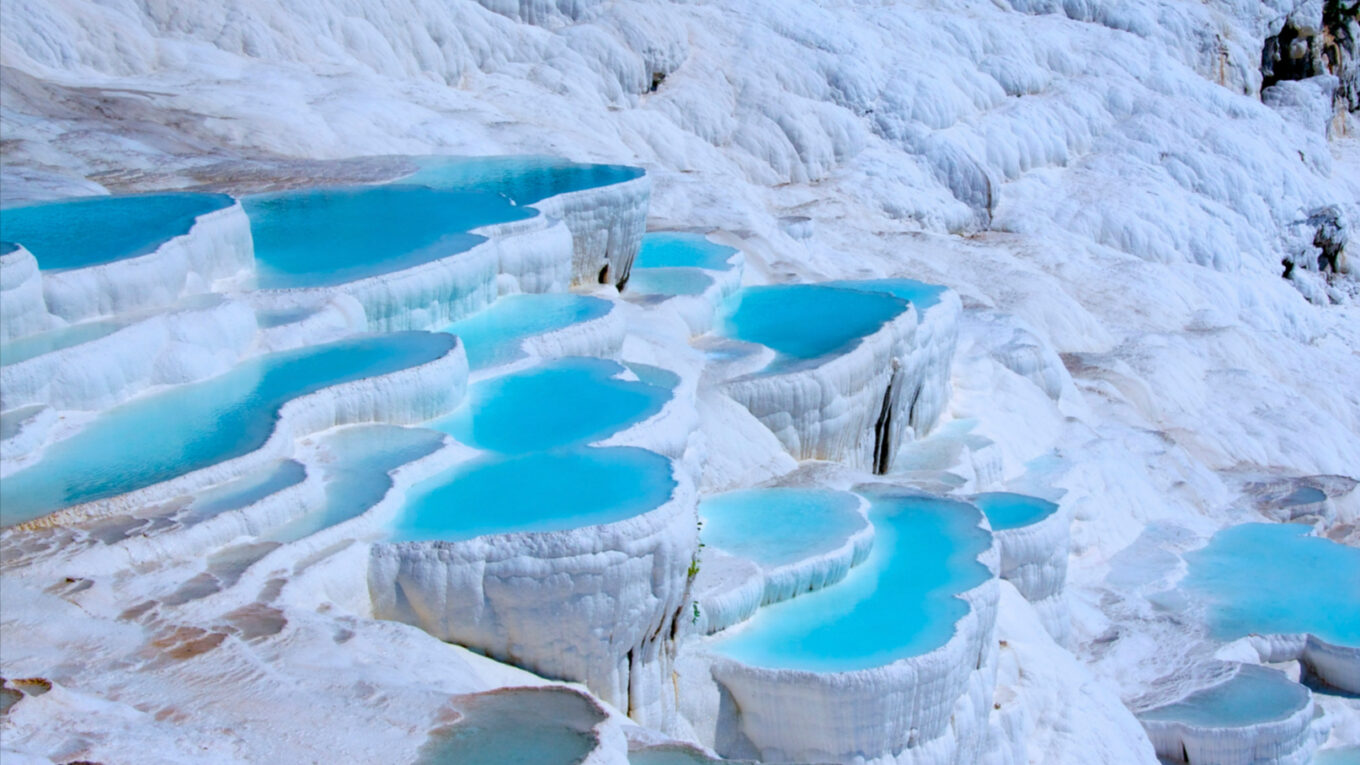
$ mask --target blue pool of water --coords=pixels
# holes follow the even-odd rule
[[[644,175],[644,169],[632,166],[576,163],[556,157],[533,155],[478,157],[426,157],[418,160],[422,169],[400,181],[405,184],[418,184],[440,189],[453,189],[501,194],[519,205],[531,205],[550,196],[629,181]]]
[[[775,567],[796,562],[837,549],[851,536],[866,527],[867,523],[859,511],[859,499],[851,493],[823,489],[769,488],[729,492],[709,497],[700,503],[699,512],[704,522],[702,537],[706,544],[753,561],[765,567]]]
[[[1045,519],[1058,510],[1057,504],[1036,497],[1008,492],[990,492],[976,495],[972,500],[985,514],[994,530],[1007,530],[1029,525]]]
[[[196,497],[190,505],[176,519],[186,525],[193,525],[225,512],[246,507],[283,490],[300,483],[306,478],[306,469],[302,464],[290,459],[284,459],[241,477],[205,491]]]
[[[729,760],[719,760],[708,757],[698,751],[678,746],[660,746],[641,750],[629,752],[628,757],[628,765],[720,765],[724,762],[737,762]]]
[[[456,541],[494,533],[559,531],[618,521],[647,512],[668,501],[675,486],[669,459],[649,451],[628,447],[593,448],[587,447],[517,455],[492,455],[472,460],[414,486],[390,536],[395,541],[442,540]]]
[[[598,740],[592,729],[604,716],[579,694],[561,690],[509,689],[465,698],[457,704],[462,717],[454,724],[434,731],[418,753],[415,765],[578,765],[597,747]]]
[[[862,338],[878,330],[887,322],[906,310],[907,304],[903,300],[887,294],[816,285],[751,286],[743,289],[725,303],[718,331],[728,337],[767,346],[784,358],[773,361],[771,371],[803,361],[844,353],[854,348]]]
[[[629,281],[629,290],[638,294],[679,296],[684,295],[702,295],[715,281],[700,269],[688,268],[668,268],[633,269]]]
[[[1292,524],[1253,523],[1230,527],[1215,534],[1206,547],[1184,555],[1189,571],[1180,586],[1209,604],[1209,623],[1216,636],[1227,641],[1251,634],[1283,634],[1310,633],[1334,644],[1360,647],[1360,550],[1308,534],[1308,527]]]
[[[986,581],[991,572],[976,557],[990,546],[990,535],[976,525],[981,517],[974,506],[933,497],[888,492],[871,494],[869,517],[875,528],[875,541],[869,558],[838,584],[760,609],[742,629],[715,644],[723,655],[753,666],[827,672],[868,669],[934,650],[948,641],[968,605],[956,596]]]
[[[408,428],[391,425],[359,425],[341,429],[326,437],[323,448],[334,459],[322,466],[326,500],[323,507],[271,532],[265,539],[283,543],[294,541],[358,516],[381,501],[393,485],[390,473],[400,467],[433,453],[443,445],[444,437],[439,432],[418,428]]]
[[[501,195],[451,191],[401,185],[308,189],[245,197],[243,205],[250,218],[260,288],[284,288],[329,286],[405,269],[462,252],[485,240],[466,231],[475,227],[533,217],[536,211],[516,206]]]
[[[0,216],[0,239],[22,245],[34,255],[42,270],[58,270],[92,266],[151,253],[167,240],[187,233],[199,216],[231,206],[235,200],[224,194],[163,193],[139,195],[88,197],[64,201],[5,208]]]
[[[23,337],[0,345],[0,367],[21,362],[48,353],[86,343],[111,334],[129,323],[125,320],[107,320],[82,323],[58,328]]]
[[[1327,495],[1320,490],[1314,487],[1303,486],[1296,489],[1282,501],[1282,505],[1286,507],[1292,507],[1323,502],[1327,499]]]
[[[1313,765],[1360,765],[1360,746],[1351,746],[1322,750],[1317,752],[1313,761]]]
[[[651,232],[644,235],[642,243],[633,265],[634,270],[643,269],[685,267],[724,271],[732,269],[731,257],[738,253],[737,249],[712,242],[700,234],[681,232]]]
[[[1242,727],[1283,719],[1303,708],[1309,700],[1309,691],[1278,671],[1257,666],[1244,665],[1236,675],[1224,683],[1198,691],[1177,702],[1138,714],[1140,718],[1151,721],[1178,722],[1201,727]]]
[[[140,398],[104,412],[80,432],[47,448],[41,461],[0,481],[0,523],[7,525],[29,520],[64,507],[129,492],[253,451],[263,445],[271,433],[280,407],[289,400],[337,384],[392,372],[437,359],[453,347],[454,338],[442,333],[405,332],[361,337],[252,359],[215,378]]]
[[[904,278],[889,278],[891,279],[853,280],[825,282],[826,285],[862,291],[876,292],[890,295],[914,304],[920,312],[935,306],[947,288],[939,285],[934,285]]]
[[[431,425],[472,446],[504,453],[521,453],[596,442],[659,412],[672,393],[672,389],[637,380],[619,379],[628,370],[618,362],[601,359],[573,357],[550,361],[525,371],[488,379],[472,386],[464,403],[448,417]]]
[[[525,294],[502,297],[488,308],[448,326],[442,330],[459,336],[464,343],[471,369],[480,369],[510,362],[523,357],[520,344],[527,338],[601,317],[609,313],[612,307],[609,301],[593,297],[559,293],[555,294]]]

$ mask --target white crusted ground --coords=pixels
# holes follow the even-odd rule
[[[722,229],[741,239],[748,283],[903,275],[952,288],[963,306],[952,378],[929,480],[973,492],[1024,479],[1064,489],[1072,515],[1070,652],[1051,642],[1028,603],[1001,581],[988,761],[1153,763],[1152,747],[1120,701],[1183,695],[1206,680],[1197,669],[1220,648],[1150,598],[1180,575],[1180,557],[1225,524],[1263,519],[1246,484],[1309,476],[1360,477],[1360,316],[1353,277],[1328,280],[1300,268],[1282,280],[1280,258],[1315,256],[1307,211],[1331,203],[1360,221],[1360,153],[1353,117],[1334,120],[1330,141],[1315,116],[1331,83],[1320,79],[1258,99],[1260,44],[1291,12],[1304,19],[1321,11],[1318,2],[910,2],[886,6],[764,0],[739,5],[402,0],[240,4],[7,0],[0,6],[4,201],[230,182],[239,158],[312,159],[381,154],[544,152],[647,167],[652,227]],[[27,751],[53,760],[200,761],[411,759],[452,695],[540,681],[400,625],[370,620],[346,570],[365,570],[368,550],[335,537],[301,555],[256,550],[244,540],[215,553],[94,575],[65,560],[59,533],[17,552],[6,542],[0,663],[5,678],[47,677],[54,690],[19,701],[2,721],[7,760]],[[690,464],[703,464],[700,491],[758,485],[796,467],[775,436],[717,390],[700,387]],[[614,348],[627,360],[700,369],[685,320],[636,310]],[[52,324],[35,313],[33,275],[6,254],[0,284],[4,338]],[[642,232],[635,220],[583,249],[573,231],[573,279],[595,282],[609,252]],[[1360,708],[1354,698],[1316,694],[1333,727],[1326,747],[1360,744]],[[60,426],[51,410],[21,410],[3,448],[31,451]],[[623,741],[659,738],[616,718],[602,757],[621,762]],[[106,297],[75,285],[56,301],[71,319]],[[355,329],[353,304],[341,304],[306,333]],[[194,288],[157,278],[148,283],[165,305]],[[1344,520],[1328,533],[1356,543]],[[37,559],[27,576],[10,563]]]

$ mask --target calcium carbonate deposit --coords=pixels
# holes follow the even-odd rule
[[[725,762],[982,765],[1349,763],[1360,753],[1360,170],[1360,5],[1354,0],[298,0],[0,0],[0,761],[11,763],[409,763],[475,765],[689,765]]]

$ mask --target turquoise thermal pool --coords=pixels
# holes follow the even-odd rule
[[[870,494],[869,518],[876,532],[871,556],[835,585],[759,609],[745,626],[714,643],[718,653],[755,667],[831,672],[869,669],[934,650],[947,642],[969,607],[958,595],[987,581],[991,572],[977,558],[990,547],[990,534],[977,526],[981,516],[972,505],[929,496],[892,492]]]
[[[859,509],[860,499],[851,493],[824,489],[770,488],[729,492],[709,497],[700,503],[699,513],[704,522],[702,537],[707,545],[751,560],[764,567],[770,568],[794,563],[838,549],[850,538],[868,526]]]
[[[87,197],[72,200],[5,208],[0,216],[0,239],[22,245],[32,253],[42,270],[60,270],[93,266],[152,253],[169,239],[188,233],[198,217],[234,205],[234,199],[224,194],[161,193],[140,195]]]
[[[672,395],[672,388],[620,378],[628,369],[618,362],[595,358],[571,357],[547,362],[528,370],[484,380],[472,386],[464,403],[452,414],[430,426],[449,433],[466,444],[501,453],[522,453],[600,441],[659,412]]]
[[[1360,587],[1360,550],[1308,534],[1309,527],[1293,524],[1248,523],[1217,532],[1204,548],[1185,554],[1188,571],[1180,586],[1209,606],[1209,625],[1217,637],[1228,641],[1251,634],[1312,634],[1332,644],[1360,647],[1360,608],[1356,608]]]
[[[271,532],[265,539],[280,542],[291,542],[358,516],[375,505],[384,498],[393,485],[390,473],[400,467],[436,452],[445,443],[443,434],[430,430],[389,425],[359,425],[340,429],[325,438],[321,447],[330,459],[321,466],[325,483],[325,503],[323,507]]]
[[[972,500],[983,512],[994,530],[1008,530],[1030,525],[1038,522],[1050,516],[1059,509],[1057,504],[1036,497],[1008,492],[990,492],[976,495]]]
[[[524,357],[521,345],[525,339],[605,316],[612,310],[612,303],[603,299],[564,293],[550,294],[521,294],[502,297],[487,308],[450,325],[442,330],[456,335],[464,342],[471,369],[481,369],[506,363]]]
[[[271,435],[281,407],[286,401],[335,385],[413,367],[441,358],[454,347],[455,338],[443,333],[405,332],[361,337],[252,359],[215,378],[174,388],[135,400],[106,411],[73,436],[48,446],[40,462],[6,477],[0,484],[0,522],[7,525],[26,521],[59,509],[136,490],[257,450]]]
[[[393,541],[462,540],[495,533],[560,531],[623,520],[657,508],[669,500],[676,485],[669,460],[653,452],[630,447],[591,448],[587,447],[517,455],[488,455],[457,466],[414,486],[390,536]]]
[[[88,322],[66,326],[23,337],[0,345],[0,366],[15,364],[42,355],[96,340],[106,336],[128,325],[131,320],[121,319]]]
[[[638,269],[634,268],[629,279],[629,290],[638,294],[675,296],[700,295],[715,283],[712,277],[698,269],[686,268],[656,268]]]
[[[260,287],[270,289],[330,286],[410,268],[462,252],[486,240],[467,231],[480,226],[525,219],[538,214],[534,210],[516,206],[501,195],[440,190],[417,186],[394,185],[299,190],[245,197],[242,202],[250,220]]]
[[[1197,727],[1214,728],[1243,727],[1285,719],[1307,705],[1310,695],[1308,690],[1278,671],[1254,665],[1243,665],[1237,674],[1224,683],[1197,691],[1174,703],[1138,714],[1142,720],[1162,722],[1177,722]]]
[[[889,279],[848,280],[825,282],[826,286],[892,295],[915,305],[919,311],[927,310],[937,304],[947,288],[943,286],[930,284],[904,278],[887,278]]]
[[[244,508],[274,494],[301,483],[306,477],[306,469],[302,464],[290,459],[283,459],[233,480],[207,490],[195,497],[193,501],[176,519],[182,524],[193,525],[228,511]]]
[[[432,188],[483,192],[503,195],[517,205],[531,205],[551,196],[626,182],[643,176],[646,172],[642,168],[630,166],[576,163],[550,156],[515,155],[509,156],[467,157],[437,156],[419,158],[420,171],[401,179],[399,183],[424,185]]]
[[[720,765],[724,762],[733,763],[738,761],[728,760],[718,760],[705,756],[699,751],[677,746],[658,746],[628,753],[628,765]]]
[[[907,302],[888,294],[817,285],[795,285],[745,287],[727,301],[720,324],[720,333],[728,337],[769,347],[780,355],[767,371],[775,371],[797,363],[845,353],[854,348],[862,338],[875,332],[907,309]]]
[[[457,703],[461,718],[451,725],[433,731],[418,753],[416,765],[578,765],[598,746],[598,737],[592,730],[605,716],[587,699],[576,692],[550,689],[508,689],[465,697]]]
[[[633,269],[682,268],[694,268],[723,271],[730,270],[733,266],[731,258],[740,251],[731,247],[715,243],[700,234],[681,232],[649,232],[642,238],[642,243],[633,265]]]

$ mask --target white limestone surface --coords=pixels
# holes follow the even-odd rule
[[[36,259],[29,251],[20,245],[14,245],[14,249],[0,254],[0,342],[5,342],[50,328],[54,322],[47,310],[43,292],[42,278]]]
[[[0,410],[42,404],[61,410],[97,410],[109,408],[152,386],[188,383],[224,372],[255,349],[257,327],[255,313],[247,303],[207,295],[194,298],[178,307],[142,318],[101,337],[0,367]]]
[[[624,290],[645,229],[652,180],[645,174],[620,183],[558,194],[536,202],[533,206],[544,214],[561,220],[572,233],[571,285],[609,284]]]

